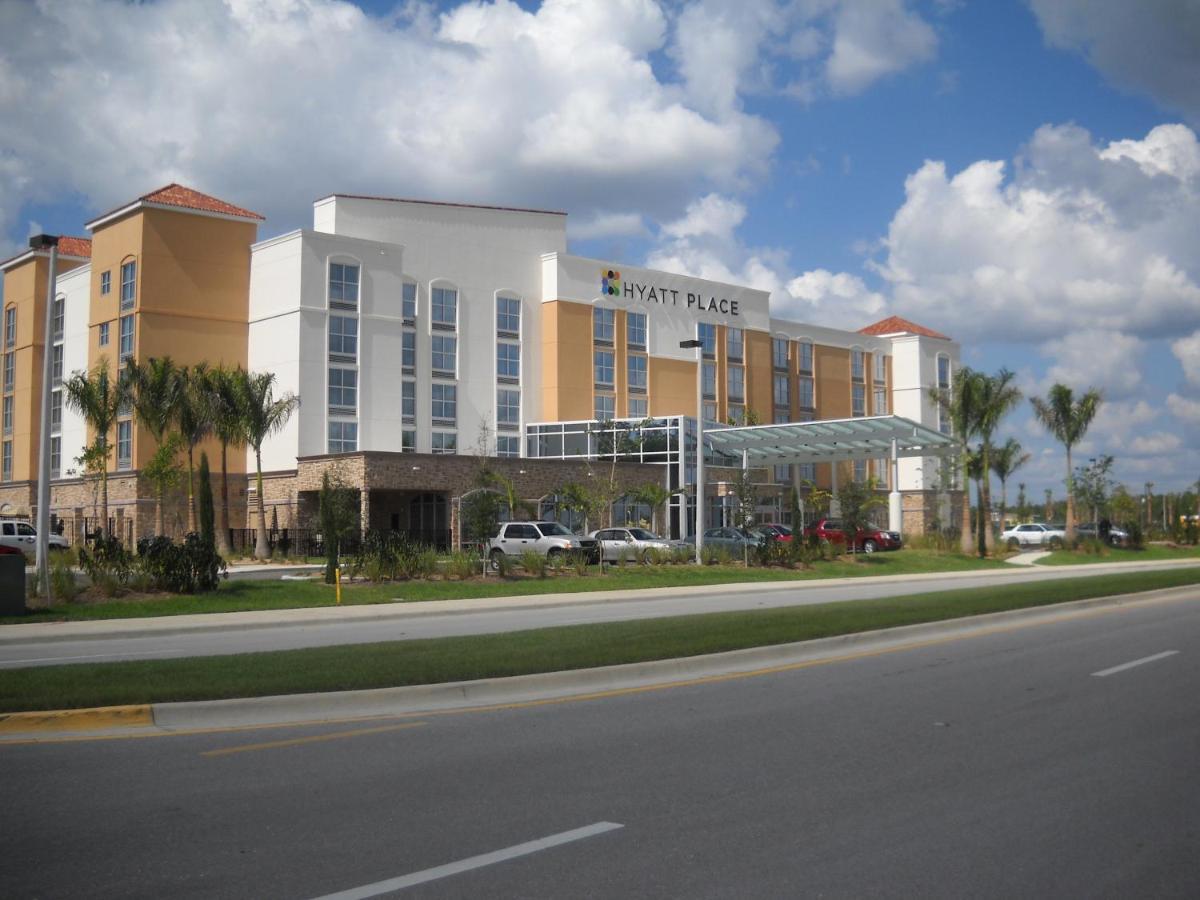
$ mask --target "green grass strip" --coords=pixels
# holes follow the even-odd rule
[[[215,657],[58,666],[0,671],[0,711],[21,711],[365,689],[511,676],[715,653],[1099,597],[1200,583],[1200,568],[1046,581],[1039,583],[956,590],[885,599],[542,629],[504,634],[344,646]]]
[[[1103,554],[1089,554],[1081,551],[1057,550],[1037,561],[1036,565],[1060,566],[1123,562],[1140,562],[1166,560],[1200,560],[1200,548],[1156,545],[1149,545],[1139,550],[1116,547],[1104,548]]]

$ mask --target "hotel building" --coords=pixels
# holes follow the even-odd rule
[[[852,331],[772,318],[766,291],[570,255],[563,213],[334,194],[314,203],[313,226],[254,243],[258,215],[174,185],[91,222],[92,253],[60,254],[59,295],[65,304],[61,371],[89,368],[102,358],[171,356],[178,362],[238,363],[277,374],[278,392],[293,391],[302,402],[286,427],[263,446],[264,497],[280,527],[301,523],[321,472],[333,467],[361,489],[364,524],[429,532],[453,527],[453,501],[469,488],[466,462],[448,457],[482,452],[495,457],[544,515],[554,512],[554,486],[605,452],[605,422],[643,423],[631,453],[626,477],[686,491],[693,482],[694,417],[700,412],[708,423],[774,423],[898,416],[946,433],[928,388],[948,384],[959,362],[959,346],[944,335],[895,317]],[[31,251],[5,263],[5,314],[15,309],[14,431],[3,438],[15,462],[0,487],[0,502],[27,503],[36,469],[36,415],[41,346],[36,323],[44,285],[45,255]],[[896,473],[882,459],[776,466],[757,474],[764,483],[762,519],[784,517],[783,488],[811,482],[823,487],[871,476],[902,494],[905,531],[922,531],[933,517],[940,467],[934,456],[901,459]],[[132,422],[117,433],[113,472],[135,474],[154,447]],[[84,428],[62,410],[60,456],[77,454]],[[706,478],[711,523],[725,503],[721,469]],[[676,536],[686,535],[690,516],[676,497],[669,525]],[[130,516],[153,495],[132,480]],[[236,474],[244,504],[246,460],[238,456]],[[126,265],[133,263],[130,305],[126,307]],[[701,340],[700,358],[680,341]]]

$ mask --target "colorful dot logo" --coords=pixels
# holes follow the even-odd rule
[[[601,282],[602,290],[602,294],[613,296],[620,296],[622,288],[619,271],[613,270],[602,270],[602,278]]]

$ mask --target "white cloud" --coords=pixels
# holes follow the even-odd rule
[[[1065,384],[1080,394],[1093,387],[1100,389],[1106,399],[1119,400],[1135,396],[1142,384],[1140,360],[1145,345],[1138,338],[1116,332],[1090,329],[1070,333],[1061,338],[1046,342],[1040,347],[1040,352],[1052,360],[1037,393],[1043,394],[1055,383]]]
[[[1082,52],[1090,62],[1118,86],[1148,94],[1166,107],[1182,112],[1195,124],[1200,124],[1200,7],[1192,0],[1139,0],[1135,3],[1108,3],[1099,8],[1093,0],[1030,0],[1030,4],[1047,39],[1052,45]]]
[[[1185,376],[1189,383],[1200,387],[1200,329],[1187,337],[1179,339],[1171,343],[1172,351],[1179,361],[1184,371]]]
[[[900,0],[858,0],[841,4],[835,16],[836,34],[827,67],[827,77],[835,92],[849,94],[858,93],[875,81],[915,64],[932,59],[936,51],[937,39],[933,29],[918,16],[909,11]]]
[[[637,212],[620,213],[598,212],[587,220],[568,218],[568,237],[573,240],[583,240],[606,237],[629,236],[641,236],[649,232],[642,216]]]
[[[1138,435],[1129,442],[1128,449],[1132,454],[1143,456],[1154,456],[1174,453],[1182,447],[1182,439],[1177,435],[1163,430],[1146,435]]]
[[[880,293],[870,290],[862,279],[857,276],[819,269],[806,272],[788,281],[785,295],[773,297],[773,314],[802,321],[845,327],[847,322],[859,322],[867,324],[883,316],[887,301]]]
[[[1186,424],[1200,427],[1200,401],[1187,398],[1171,392],[1166,399],[1166,406],[1172,416]]]

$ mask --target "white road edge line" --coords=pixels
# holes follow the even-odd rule
[[[1177,654],[1180,651],[1174,650],[1170,650],[1150,656],[1129,662],[1100,671],[1092,673],[1092,677],[1104,677],[1114,674],[1145,664],[1160,660]]]
[[[623,825],[610,822],[599,822],[591,825],[553,835],[422,871],[324,896],[316,900],[364,900],[401,889],[435,880],[537,852],[621,828]]]

